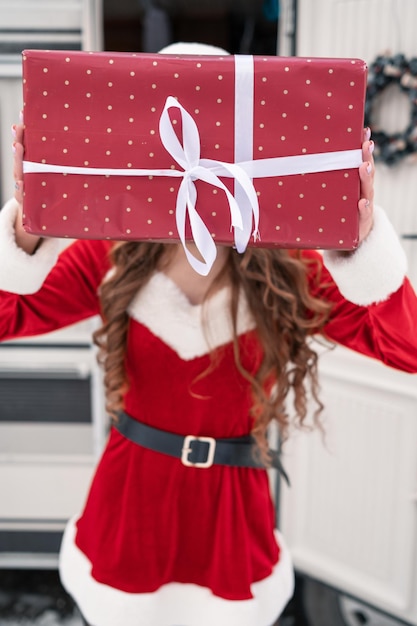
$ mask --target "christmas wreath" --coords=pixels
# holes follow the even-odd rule
[[[369,68],[367,90],[365,106],[365,126],[370,126],[372,133],[372,137],[375,143],[375,159],[385,163],[390,166],[396,164],[403,159],[408,158],[417,153],[417,57],[408,61],[402,53],[391,57],[385,56],[378,56]],[[375,99],[391,84],[395,84],[408,96],[410,103],[410,119],[406,128],[401,132],[388,134],[374,124],[372,120]]]

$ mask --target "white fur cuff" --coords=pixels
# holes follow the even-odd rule
[[[48,274],[56,262],[60,248],[60,243],[58,239],[44,239],[38,249],[33,255],[30,255],[16,245],[14,226],[18,209],[18,203],[13,199],[8,201],[0,212],[0,289],[9,292],[23,295],[38,292]]]
[[[343,296],[351,302],[363,306],[384,301],[402,285],[407,269],[407,259],[398,237],[391,223],[383,210],[379,207],[375,207],[373,228],[367,238],[351,255],[345,256],[339,254],[335,251],[324,251],[323,256],[324,262],[331,274]]]

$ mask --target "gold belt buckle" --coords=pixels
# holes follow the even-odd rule
[[[207,468],[213,465],[213,463],[216,445],[216,440],[211,437],[200,437],[189,435],[184,438],[184,442],[182,450],[181,458],[181,462],[186,466],[191,467],[203,468]],[[198,462],[194,463],[188,460],[188,456],[192,451],[191,443],[194,441],[199,441],[204,442],[209,444],[208,452],[206,461],[202,462]]]

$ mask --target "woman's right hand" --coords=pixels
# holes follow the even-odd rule
[[[21,123],[12,127],[14,160],[13,169],[14,180],[15,182],[14,196],[19,205],[18,212],[15,224],[15,238],[16,244],[28,254],[32,254],[36,249],[41,241],[40,237],[31,234],[25,231],[23,227],[23,199],[24,195],[23,182],[24,132],[24,125]]]

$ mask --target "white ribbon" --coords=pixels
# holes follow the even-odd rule
[[[235,63],[235,92],[234,115],[234,159],[236,163],[253,160],[253,154],[254,96],[254,59],[252,55],[235,55],[234,59]],[[252,219],[251,205],[246,196],[242,192],[241,187],[235,187],[235,197],[241,210],[243,222],[246,229],[251,227]],[[245,243],[240,238],[240,233],[235,230],[235,242],[237,248]]]
[[[283,176],[349,169],[354,169],[360,166],[363,161],[361,149],[348,150],[322,153],[317,153],[280,157],[274,157],[232,164],[210,159],[200,159],[200,165],[220,177],[234,177],[232,170],[236,166],[251,178],[279,177]],[[174,169],[145,169],[123,168],[102,168],[56,165],[36,162],[24,161],[23,166],[24,173],[50,173],[86,175],[138,177],[145,176],[183,177],[186,172]]]

